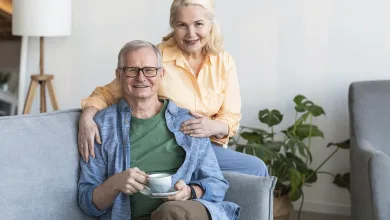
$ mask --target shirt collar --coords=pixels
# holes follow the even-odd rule
[[[123,97],[118,104],[118,108],[121,113],[128,112],[132,113],[131,112],[131,109],[128,104]],[[167,110],[171,115],[175,115],[176,117],[178,110],[178,108],[172,101],[168,100],[167,99],[168,103]]]
[[[217,61],[217,56],[215,55],[209,54],[208,56],[210,64],[213,66],[216,65]]]
[[[184,56],[180,48],[178,47],[176,42],[174,38],[173,37],[166,41],[165,44],[162,55],[163,57],[163,62],[167,62],[171,61],[176,60],[176,65],[177,63],[180,67],[180,64],[184,63]],[[217,57],[216,55],[208,54],[206,57],[206,58],[210,63],[211,65],[215,65],[217,62]]]
[[[175,41],[174,38],[170,38],[169,40],[164,43],[165,45],[163,49],[163,62],[167,62],[169,61],[176,60],[184,58],[182,52]]]
[[[123,97],[118,104],[118,108],[121,113],[126,112],[130,112],[131,114],[131,110],[129,106]]]

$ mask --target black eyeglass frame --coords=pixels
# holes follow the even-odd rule
[[[139,72],[142,71],[143,75],[147,78],[152,78],[156,76],[158,72],[161,68],[157,67],[145,67],[141,68],[135,67],[124,67],[122,68],[118,68],[124,73],[126,77],[131,78],[137,78],[139,76]],[[134,76],[127,76],[126,73],[126,69],[129,69],[127,68],[137,69],[137,74]],[[155,74],[152,76],[146,76],[145,73],[144,69],[146,69],[147,68],[154,68],[155,70]]]

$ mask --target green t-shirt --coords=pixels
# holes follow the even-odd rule
[[[151,118],[145,119],[136,118],[132,116],[130,127],[130,143],[131,147],[130,151],[131,161],[130,167],[137,167],[148,174],[161,172],[174,174],[178,170],[183,163],[185,158],[185,151],[178,145],[172,132],[170,132],[166,124],[165,117],[165,110],[166,112],[168,102],[165,99],[164,106],[159,113]],[[143,195],[141,193],[137,193],[130,196],[132,215],[131,219],[136,219],[145,215],[149,215],[164,202],[162,199],[153,199]]]

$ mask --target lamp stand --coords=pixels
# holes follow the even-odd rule
[[[31,80],[27,96],[24,107],[23,114],[27,114],[30,112],[32,104],[35,94],[36,89],[40,84],[40,112],[42,113],[47,111],[46,108],[46,87],[47,85],[49,95],[52,103],[52,106],[54,110],[58,110],[59,109],[58,104],[54,90],[53,86],[52,81],[55,77],[52,75],[44,74],[44,37],[40,37],[40,74],[32,75],[31,76]]]

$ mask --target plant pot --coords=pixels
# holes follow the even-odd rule
[[[278,197],[274,197],[273,213],[274,217],[273,219],[276,220],[288,220],[293,210],[293,206],[289,198],[288,194]]]

